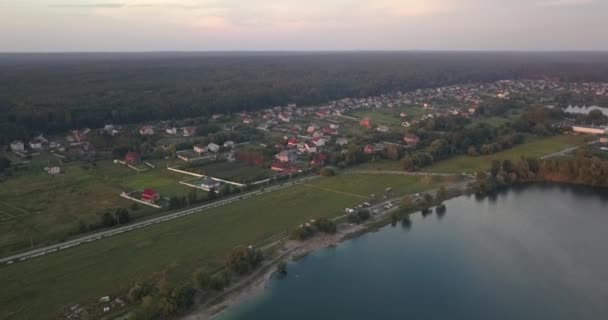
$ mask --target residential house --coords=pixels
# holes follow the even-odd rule
[[[125,156],[125,163],[128,165],[135,166],[140,164],[141,160],[141,159],[140,155],[136,152],[128,152]]]
[[[139,131],[140,135],[154,135],[155,133],[154,127],[153,127],[149,125],[144,125],[146,126],[141,127]]]
[[[29,142],[29,147],[34,150],[41,150],[42,148],[42,142],[37,140],[33,140]]]
[[[369,155],[384,151],[384,144],[380,143],[376,143],[374,144],[369,144],[364,147],[364,153]]]
[[[336,141],[336,143],[337,145],[342,146],[348,145],[348,139],[344,138],[338,138]]]
[[[228,140],[230,141],[225,141],[223,145],[226,148],[234,148],[235,144],[235,143],[236,142]]]
[[[390,131],[390,128],[388,126],[384,125],[379,125],[381,126],[378,126],[376,130],[383,133],[386,133]]]
[[[56,175],[61,173],[61,168],[58,166],[49,166],[44,168],[45,172],[46,172],[51,175]]]
[[[271,165],[271,170],[281,172],[288,170],[292,167],[291,166],[288,162],[278,161],[273,161]]]
[[[297,146],[299,142],[296,138],[292,137],[287,140],[287,144],[289,147],[293,147]]]
[[[149,188],[144,190],[141,196],[141,200],[142,200],[149,203],[154,203],[160,200],[160,196],[159,192],[153,189],[149,189]]]
[[[207,149],[212,152],[216,153],[219,152],[220,148],[220,146],[214,143],[210,143],[209,145],[208,143]]]
[[[205,178],[200,181],[200,186],[203,188],[211,190],[214,190],[219,188],[221,184],[219,181],[214,180],[210,178]]]
[[[177,134],[177,128],[173,127],[174,128],[168,128],[165,130],[167,134],[173,135]]]
[[[326,140],[320,137],[316,137],[318,138],[313,138],[312,141],[317,147],[321,147],[325,146],[326,142]]]
[[[18,140],[14,141],[10,144],[10,146],[11,150],[17,152],[23,152],[25,151],[25,147],[23,142]]]
[[[290,123],[291,119],[291,117],[287,115],[281,114],[277,117],[282,121],[288,123]]]
[[[276,158],[277,159],[282,162],[292,162],[296,160],[297,160],[297,154],[295,150],[293,149],[289,149],[291,150],[284,150],[279,153],[275,156]]]
[[[182,130],[182,135],[185,137],[189,137],[194,135],[196,131],[196,128],[194,127],[183,127]]]
[[[311,164],[311,165],[316,166],[320,166],[324,165],[327,158],[327,155],[323,153],[319,153],[312,159]]]
[[[315,131],[319,129],[319,126],[315,124],[313,124],[308,126],[306,132],[308,133],[306,134],[311,134],[315,132]]]
[[[316,153],[317,151],[317,146],[312,142],[307,142],[305,145],[306,151],[309,153]]]
[[[371,129],[373,127],[373,123],[371,119],[369,118],[365,118],[360,121],[360,125],[366,128]]]
[[[242,123],[247,124],[251,124],[253,123],[253,119],[250,117],[246,117],[242,119]]]
[[[204,146],[199,144],[195,145],[194,145],[193,149],[195,153],[201,154],[205,153],[207,150],[208,149]]]
[[[404,135],[403,139],[407,146],[410,147],[416,147],[419,142],[420,142],[420,138],[416,135],[411,133],[408,133]]]

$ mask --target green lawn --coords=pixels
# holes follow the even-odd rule
[[[370,118],[373,122],[377,124],[394,125],[399,126],[401,123],[401,119],[398,112],[392,110],[386,109],[379,109],[377,110],[367,110],[354,112],[352,116],[359,118]]]
[[[492,160],[496,159],[503,160],[519,160],[522,156],[531,157],[539,157],[559,151],[569,147],[579,145],[585,142],[586,137],[582,136],[564,135],[552,137],[537,139],[498,153],[491,155],[475,157],[465,156],[460,156],[439,162],[429,167],[424,168],[425,171],[431,172],[454,173],[468,172],[473,173],[482,170],[486,170],[490,168]]]
[[[149,187],[158,189],[162,196],[186,195],[189,189],[177,183],[181,176],[164,169],[154,169],[138,173],[134,170],[106,161],[99,161],[96,167],[71,164],[62,167],[63,174],[53,177],[43,172],[41,168],[35,168],[38,164],[31,164],[30,169],[20,172],[0,184],[0,254],[7,254],[12,251],[24,249],[32,244],[40,245],[62,239],[78,230],[80,222],[90,224],[99,222],[99,214],[120,207],[129,208],[132,203],[120,197],[119,192],[139,190]],[[140,206],[137,216],[149,214],[156,211]]]
[[[237,182],[253,182],[257,180],[263,180],[272,174],[272,170],[256,166],[249,165],[245,163],[236,161],[238,162],[218,162],[204,165],[196,168],[199,172],[203,172],[207,175]]]
[[[301,185],[259,196],[176,220],[89,244],[82,245],[56,254],[2,267],[0,282],[0,319],[17,312],[8,319],[45,319],[54,314],[64,306],[76,303],[91,303],[104,295],[122,293],[136,281],[151,277],[160,272],[167,272],[171,279],[182,280],[188,279],[195,268],[202,266],[211,269],[219,268],[227,252],[235,246],[252,244],[296,226],[312,218],[337,216],[343,213],[343,209],[362,203],[363,199],[350,193],[363,195],[382,192],[387,186],[401,192],[414,192],[436,186],[437,182],[421,183],[412,177],[376,175],[345,175],[315,181],[308,185]]]

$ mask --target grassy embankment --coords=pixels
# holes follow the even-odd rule
[[[89,303],[104,295],[123,293],[136,281],[152,277],[160,272],[165,272],[169,278],[179,282],[187,280],[194,269],[203,266],[210,270],[220,267],[227,252],[237,245],[253,244],[294,227],[310,219],[324,216],[334,217],[342,214],[344,208],[362,203],[366,195],[373,193],[381,194],[388,186],[401,193],[412,193],[437,187],[441,182],[411,177],[383,175],[345,175],[315,181],[308,185],[301,185],[252,198],[173,221],[70,249],[63,252],[2,267],[0,285],[3,289],[0,293],[0,317],[11,319],[46,319],[64,306],[76,303]]]

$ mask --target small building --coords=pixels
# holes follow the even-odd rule
[[[273,161],[273,163],[271,165],[271,170],[279,172],[282,172],[287,170],[292,167],[291,166],[289,163],[280,161]]]
[[[224,142],[223,146],[226,148],[233,148],[235,146],[235,142],[233,141],[228,141]]]
[[[215,153],[219,152],[220,148],[220,146],[214,143],[209,143],[207,147],[207,151],[208,150]]]
[[[193,151],[199,154],[202,154],[206,152],[207,150],[207,148],[205,146],[198,144],[193,146]]]
[[[206,189],[213,190],[217,189],[220,187],[221,183],[210,178],[205,178],[200,181],[200,185],[201,187]]]
[[[374,146],[371,144],[367,144],[364,148],[364,153],[369,155],[374,154]]]
[[[58,166],[49,166],[44,168],[45,172],[46,172],[51,175],[56,175],[61,173],[61,168]]]
[[[42,142],[35,140],[33,140],[29,142],[29,147],[34,150],[41,150],[42,148]]]
[[[177,128],[173,127],[174,128],[167,128],[166,131],[167,134],[173,135],[177,134]]]
[[[154,203],[160,200],[160,196],[159,192],[153,189],[149,189],[149,188],[144,190],[141,196],[141,200],[142,200],[149,203]]]
[[[305,148],[308,153],[316,153],[317,151],[317,147],[315,143],[311,142],[307,142],[305,145]]]
[[[292,150],[284,150],[279,153],[275,156],[276,159],[282,162],[292,162],[298,159],[297,154],[294,149],[290,149]]]
[[[384,125],[379,125],[381,126],[378,126],[376,130],[383,133],[386,133],[390,131],[390,128],[388,126]]]
[[[21,152],[25,151],[25,147],[23,142],[18,140],[14,141],[10,144],[10,146],[11,150],[17,152]]]
[[[287,145],[291,147],[294,147],[298,145],[299,141],[295,138],[292,137],[287,140]]]
[[[338,138],[336,141],[336,145],[343,146],[348,145],[349,142],[347,138]]]
[[[364,153],[369,155],[381,152],[384,150],[384,144],[380,143],[376,143],[374,144],[367,144],[364,148]]]
[[[140,135],[154,135],[155,133],[155,131],[153,127],[149,125],[144,125],[146,126],[141,127],[139,131]]]
[[[604,127],[583,126],[582,126],[573,126],[572,129],[574,132],[586,134],[603,135],[608,133],[607,129]]]
[[[373,127],[373,123],[371,119],[369,118],[365,118],[360,121],[360,125],[366,128],[371,129]]]
[[[194,135],[196,131],[196,128],[194,127],[183,127],[182,130],[182,135],[185,137],[189,137]]]
[[[405,134],[403,138],[404,141],[408,147],[416,147],[420,140],[420,139],[417,135],[409,133],[407,134]]]
[[[135,166],[140,164],[141,160],[141,159],[140,155],[136,152],[128,152],[125,156],[125,163],[128,165]]]
[[[313,138],[312,141],[317,147],[321,147],[325,146],[326,142],[327,141],[323,138],[319,137],[315,138]]]

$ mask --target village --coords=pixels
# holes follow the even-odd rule
[[[530,104],[559,105],[559,96],[566,93],[599,98],[608,97],[608,84],[596,83],[569,84],[541,80],[503,81],[487,84],[467,84],[363,98],[345,98],[319,106],[301,107],[294,104],[235,114],[214,114],[202,118],[133,125],[107,125],[102,128],[77,128],[64,135],[48,135],[41,133],[28,141],[13,141],[3,155],[11,162],[12,174],[2,178],[19,186],[12,190],[11,197],[0,201],[1,221],[12,221],[32,214],[65,210],[62,206],[48,207],[45,200],[27,201],[35,194],[56,197],[65,189],[70,189],[69,198],[90,204],[78,209],[89,211],[87,216],[71,211],[69,216],[77,216],[78,233],[119,223],[110,221],[106,213],[125,208],[131,211],[127,221],[156,215],[158,211],[175,210],[234,194],[267,187],[288,179],[316,173],[325,166],[338,170],[364,163],[387,159],[398,160],[400,156],[431,142],[421,141],[421,123],[436,118],[463,118],[470,122],[497,125],[514,118],[521,110],[513,110],[499,120],[480,111],[485,105],[523,99]],[[23,238],[2,244],[4,253],[36,243],[44,243],[60,235],[53,232],[25,242]],[[586,134],[606,135],[606,127],[574,123],[567,119],[556,124]],[[17,181],[35,176],[41,181],[37,189],[26,189]],[[96,198],[83,201],[91,194],[97,194]],[[108,221],[100,225],[98,221],[100,216]]]

